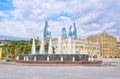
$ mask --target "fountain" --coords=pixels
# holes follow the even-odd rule
[[[88,58],[88,61],[91,61],[90,55]]]
[[[18,57],[17,55],[16,60],[19,60],[19,56]]]
[[[92,54],[91,59],[92,62],[94,59]]]
[[[37,60],[35,55],[34,57],[34,61],[36,61]]]
[[[49,56],[47,56],[47,62],[49,62]]]
[[[24,56],[23,60],[26,61],[26,57]]]
[[[61,55],[61,61],[63,61],[63,57]]]
[[[35,49],[35,41],[33,38],[32,49],[32,54],[25,54],[25,55],[23,54],[19,55],[19,58],[16,58],[20,60],[15,60],[20,63],[25,63],[40,64],[98,64],[102,62],[100,61],[93,61],[93,57],[92,59],[89,55],[85,54],[74,54],[72,53],[72,49],[71,38],[68,38],[68,45],[67,45],[68,47],[67,54],[62,54],[61,49],[62,49],[61,44],[61,37],[59,37],[58,42],[58,52],[55,54],[53,54],[52,45],[52,40],[50,37],[49,42],[49,47],[48,52],[46,55],[44,52],[44,42],[43,38],[41,44],[40,49],[41,49],[39,54],[36,54]]]
[[[48,54],[53,54],[52,45],[52,39],[50,37],[49,42]]]
[[[45,53],[44,48],[44,37],[41,42],[39,54],[44,54]]]
[[[49,39],[49,42],[48,53],[45,53],[44,48],[44,38],[42,38],[40,48],[39,54],[36,53],[35,41],[34,37],[32,41],[31,54],[20,54],[16,60],[15,61],[19,63],[23,63],[34,64],[79,64],[77,65],[82,64],[93,64],[102,63],[98,61],[93,61],[93,57],[92,59],[88,56],[90,55],[84,54],[75,54],[76,52],[73,54],[72,46],[71,31],[72,33],[74,29],[73,28],[70,32],[70,37],[68,38],[67,47],[67,53],[66,51],[63,55],[62,48],[62,40],[60,36],[58,39],[58,48],[56,54],[53,54],[52,45],[52,39],[50,29],[47,23],[48,22],[46,22],[44,34],[44,37],[48,39],[47,40]]]
[[[61,49],[62,51],[62,44],[61,46],[62,41],[61,43],[61,37],[59,35],[58,42],[58,52],[55,54],[61,54],[62,53]]]
[[[29,61],[28,55],[26,58],[26,61]]]
[[[72,54],[72,42],[70,36],[68,39],[68,47],[67,52],[68,54]]]
[[[33,38],[31,51],[31,54],[36,54],[36,50],[35,43],[35,39]]]
[[[32,49],[32,54],[28,55],[30,54],[26,55],[23,54],[19,55],[19,60],[23,60],[28,62],[32,62],[32,61],[36,62],[40,61],[38,62],[44,62],[42,61],[47,62],[54,62],[59,63],[64,62],[68,63],[66,62],[70,62],[74,63],[72,62],[84,61],[88,61],[88,55],[82,54],[72,54],[72,51],[71,38],[68,38],[68,47],[67,54],[62,54],[61,49],[62,49],[61,44],[61,37],[59,37],[58,42],[58,52],[55,54],[53,54],[52,45],[52,40],[50,37],[49,41],[49,45],[48,52],[46,55],[44,52],[44,41],[42,38],[41,47],[40,45],[40,50],[39,54],[36,54],[35,49],[35,41],[33,38]],[[28,59],[29,57],[29,61]]]
[[[75,57],[73,57],[72,59],[73,63],[75,61]]]

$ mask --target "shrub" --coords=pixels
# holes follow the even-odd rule
[[[9,57],[7,58],[14,59],[14,57],[12,56],[7,56]]]

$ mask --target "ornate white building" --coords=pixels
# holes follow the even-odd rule
[[[89,42],[85,41],[87,40],[79,39],[72,39],[72,53],[75,54],[84,54],[95,55],[99,56],[100,54],[100,50],[99,43]],[[62,52],[63,54],[67,54],[68,42],[68,38],[64,39],[62,39]],[[58,48],[58,39],[53,39],[53,46],[55,49],[55,54],[57,52]]]

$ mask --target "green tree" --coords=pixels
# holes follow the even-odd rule
[[[32,43],[32,39],[28,40],[30,41],[21,41],[11,40],[7,45],[6,43],[3,47],[3,55],[7,57],[10,57],[11,56],[15,58],[18,54],[30,54],[31,50]],[[40,43],[38,39],[35,39],[36,49],[38,52],[39,50]]]
[[[55,54],[55,48],[53,47],[52,46],[53,54]]]
[[[45,45],[44,44],[45,52],[48,52],[48,48],[49,44],[47,41]]]
[[[49,44],[47,41],[45,45],[44,44],[45,52],[48,52]],[[53,54],[55,54],[55,48],[53,47],[52,46]]]

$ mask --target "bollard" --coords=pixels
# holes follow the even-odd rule
[[[63,57],[61,55],[61,61],[63,61]]]
[[[47,56],[47,60],[49,63],[49,56]]]

